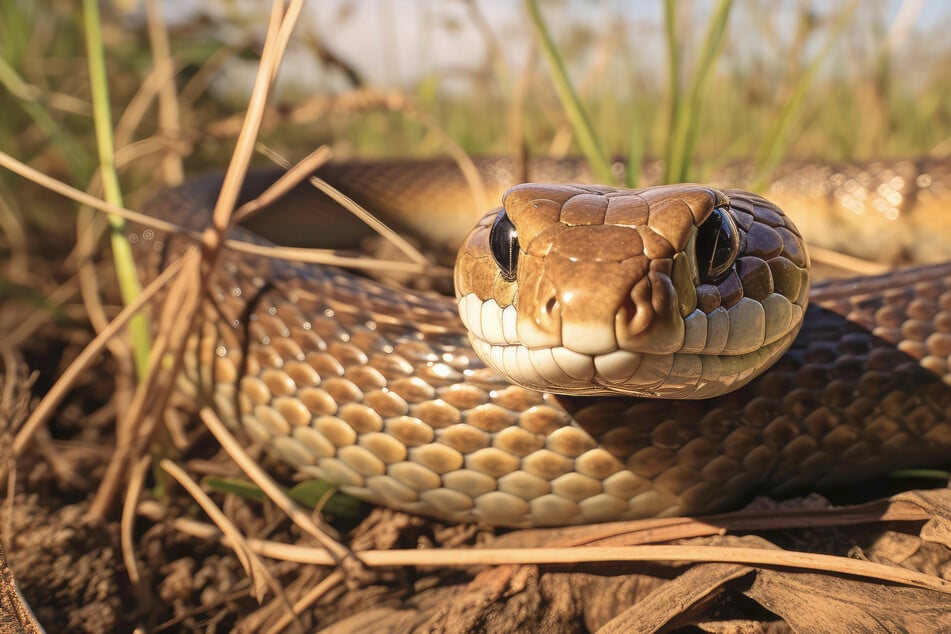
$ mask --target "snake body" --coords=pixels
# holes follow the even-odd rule
[[[452,298],[400,290],[339,269],[227,253],[212,277],[200,327],[190,342],[184,382],[199,400],[213,404],[224,419],[304,473],[330,481],[355,497],[415,513],[457,521],[479,520],[503,526],[554,525],[720,511],[759,491],[782,495],[825,484],[854,483],[901,466],[933,464],[951,458],[951,261],[882,275],[814,284],[799,336],[774,367],[738,390],[703,400],[651,399],[626,396],[560,396],[510,384],[475,356]],[[211,177],[162,194],[149,212],[199,229],[207,223],[220,180]],[[188,238],[141,233],[138,243],[148,251],[144,267],[153,273],[179,251]],[[353,190],[406,192],[405,183],[387,186],[386,167],[342,166],[349,176],[366,174],[367,185],[343,180]],[[308,188],[299,188],[276,207],[293,212],[321,204]],[[276,174],[254,172],[245,184],[247,197],[261,190]],[[432,169],[421,176],[432,182]]]

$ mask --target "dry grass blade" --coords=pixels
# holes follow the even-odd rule
[[[238,442],[217,416],[209,408],[203,408],[200,412],[200,417],[216,438],[222,447],[248,476],[278,507],[282,509],[295,524],[318,541],[324,547],[321,551],[331,556],[326,562],[330,565],[340,564],[352,552],[345,546],[329,536],[333,529],[326,525],[319,526],[311,516],[300,509],[292,501],[255,461],[250,458]]]
[[[247,112],[213,212],[213,226],[206,231],[203,238],[204,251],[207,261],[213,264],[223,236],[231,224],[231,218],[240,185],[247,168],[260,125],[269,90],[289,39],[290,33],[301,11],[302,1],[291,2],[285,14],[282,3],[275,1],[272,6],[271,16],[263,52]],[[339,563],[348,553],[346,548],[331,538],[303,513],[299,511],[261,469],[250,460],[230,433],[211,411],[206,408],[201,411],[202,419],[223,446],[239,463],[246,472],[297,524],[323,544]]]
[[[951,550],[951,495],[948,488],[923,491],[909,491],[897,494],[891,498],[892,504],[899,505],[905,505],[925,511],[929,517],[929,521],[921,530],[922,539],[941,544]]]
[[[213,211],[213,227],[218,236],[223,235],[230,223],[230,217],[238,197],[240,186],[249,165],[272,83],[279,66],[291,32],[302,9],[302,0],[291,1],[284,12],[284,3],[274,0],[263,51],[243,124],[225,174],[218,200]],[[207,245],[213,249],[221,242],[208,233],[207,239],[214,241]]]
[[[302,597],[292,606],[293,614],[286,614],[275,622],[266,632],[266,634],[278,634],[284,631],[291,623],[294,616],[299,615],[305,610],[312,605],[331,589],[339,585],[345,581],[345,575],[340,571],[334,571],[322,581],[316,585]]]
[[[395,245],[413,261],[409,262],[393,261],[373,258],[342,256],[329,249],[263,246],[227,238],[223,243],[233,250],[292,261],[316,263],[366,270],[382,270],[415,273],[433,276],[451,276],[452,270],[430,264],[429,260],[406,240],[354,201],[322,179],[312,176],[307,180]],[[237,225],[274,202],[330,158],[332,154],[329,147],[323,146],[294,165],[272,150],[259,144],[261,151],[279,165],[288,170],[264,192],[235,211],[230,221]]]
[[[183,230],[179,226],[173,223],[162,221],[150,216],[112,204],[63,183],[42,173],[15,159],[4,152],[0,151],[0,166],[5,168],[51,191],[80,203],[119,217],[169,233]]]
[[[206,230],[202,240],[207,272],[212,270],[224,234],[227,230],[239,187],[250,158],[251,145],[257,133],[269,89],[294,22],[300,10],[301,2],[292,3],[286,15],[282,15],[282,5],[276,1],[272,9],[270,26],[251,102],[214,211],[213,226]],[[142,385],[136,393],[137,398],[130,408],[130,414],[144,411],[145,404],[151,400],[153,407],[146,418],[152,423],[141,426],[137,440],[148,439],[162,409],[173,377],[181,363],[184,343],[198,313],[203,277],[198,274],[198,264],[195,258],[188,258],[189,266],[170,291],[162,323],[168,334],[160,334],[150,363],[149,386]],[[199,502],[227,535],[237,540],[241,538],[233,527],[189,478],[167,459],[161,462],[164,469],[175,477]],[[118,447],[90,513],[105,511],[121,467],[134,453],[134,442],[128,441]],[[252,582],[254,595],[260,599],[263,591],[263,568],[244,547],[238,547],[236,552]],[[341,560],[347,550],[328,537],[300,512],[291,515]],[[157,388],[158,396],[148,397],[155,382],[157,363],[166,348],[173,352],[175,363],[164,386]],[[302,175],[315,158],[313,154],[311,159],[283,179],[260,199],[253,202],[249,208],[267,203],[268,197]],[[261,487],[273,497],[280,495],[276,487]],[[203,412],[203,420],[215,432],[215,421],[208,423],[208,412]],[[170,307],[179,311],[175,316],[167,312]],[[325,160],[319,152],[316,160]],[[285,498],[284,506],[292,506]]]
[[[127,410],[122,413],[116,429],[116,448],[111,459],[87,514],[90,518],[105,517],[117,492],[123,485],[128,464],[146,452],[156,430],[166,401],[183,362],[183,352],[188,335],[193,329],[198,311],[201,292],[199,279],[200,253],[192,247],[173,263],[178,273],[169,289],[163,305],[158,328],[144,375],[148,378],[137,385]],[[172,363],[165,363],[167,353]]]
[[[176,138],[180,135],[179,110],[175,92],[174,71],[168,32],[164,19],[162,7],[158,0],[147,0],[146,10],[149,38],[156,75],[159,79],[160,89],[158,93],[159,102],[158,115],[159,133],[167,138]],[[162,165],[164,182],[168,184],[180,184],[184,178],[184,172],[181,155],[173,151],[167,151],[163,158]]]
[[[416,264],[427,265],[429,260],[397,232],[393,230],[365,209],[355,201],[341,192],[323,179],[312,175],[307,181],[312,185],[324,193],[393,244]],[[296,170],[300,165],[292,167],[283,157],[268,149],[264,153],[278,164],[290,170]],[[244,218],[243,215],[238,221]]]
[[[27,390],[33,379],[24,380],[21,375],[22,361],[19,354],[10,347],[0,343],[0,357],[3,363],[3,386],[0,392],[0,435],[5,445],[12,432],[20,427],[29,406],[29,395]],[[0,462],[4,471],[10,474],[7,483],[6,500],[7,522],[1,527],[3,535],[13,535],[12,511],[16,488],[17,473],[15,467],[15,458],[10,451],[2,451],[0,455]]]
[[[338,255],[334,250],[275,246],[264,246],[231,239],[227,239],[224,243],[229,249],[245,253],[298,262],[323,264],[361,270],[377,270],[425,274],[431,276],[452,277],[452,269],[425,262],[421,263],[354,256]]]
[[[45,308],[37,310],[21,321],[13,330],[0,334],[0,345],[16,348],[21,345],[43,325],[54,318],[54,311],[59,309],[77,294],[77,278],[74,277],[66,281],[48,294],[45,299]]]
[[[386,270],[447,276],[452,274],[450,269],[433,265],[427,262],[421,264],[410,262],[372,259],[368,258],[340,256],[330,250],[264,246],[251,244],[239,240],[227,239],[221,243],[232,249],[242,252],[302,262],[319,263],[368,270]],[[163,232],[186,234],[197,240],[202,239],[199,235],[176,224],[158,219],[152,216],[110,204],[102,200],[49,177],[35,170],[0,151],[0,165],[33,181],[42,186],[77,202]]]
[[[17,370],[20,362],[12,348],[2,344],[0,347],[0,358],[3,362],[3,384],[0,390],[0,420],[5,426],[10,424],[11,422],[8,418],[13,410],[17,397],[17,387],[19,383],[19,374]]]
[[[145,77],[119,117],[115,127],[114,134],[116,146],[116,161],[117,167],[124,163],[128,164],[130,157],[129,145],[152,144],[159,144],[160,149],[170,150],[174,149],[171,145],[173,137],[166,138],[156,137],[137,140],[133,140],[134,136],[143,120],[149,112],[156,98],[161,92],[167,80],[163,80],[159,70],[155,69]],[[142,156],[141,151],[136,151],[133,156]]]
[[[811,260],[815,263],[824,264],[845,270],[857,275],[870,276],[885,273],[892,269],[888,265],[852,256],[836,251],[809,244],[809,252]]]
[[[780,571],[764,570],[757,574],[751,586],[743,590],[744,594],[780,617],[790,630],[796,632],[821,632],[825,634],[852,634],[856,632],[951,632],[951,612],[947,595],[917,588],[899,587],[858,579],[808,573],[786,574]]]
[[[661,545],[636,546],[597,546],[554,548],[480,548],[464,549],[448,548],[421,550],[368,550],[359,552],[360,562],[369,567],[421,566],[426,567],[465,567],[500,565],[566,565],[601,562],[675,562],[692,563],[709,562],[745,564],[753,566],[804,571],[820,571],[888,582],[932,590],[951,595],[951,582],[906,568],[844,557],[775,549],[698,545]],[[322,549],[248,538],[247,545],[263,556],[314,565],[331,565],[336,562]],[[212,538],[211,527],[180,518],[174,522],[176,528],[186,533],[205,538]]]
[[[374,88],[361,88],[335,97],[317,96],[295,108],[291,108],[286,115],[269,112],[266,120],[272,126],[285,122],[290,125],[298,125],[318,121],[323,116],[330,114],[355,114],[370,110],[383,110],[395,113],[422,126],[437,141],[440,148],[457,164],[470,191],[477,209],[487,209],[492,206],[480,171],[471,157],[440,124],[438,120],[419,107],[412,97],[399,90],[382,91]],[[213,135],[233,135],[237,125],[235,116],[213,125],[210,131]]]
[[[123,559],[130,581],[134,584],[139,584],[142,579],[135,556],[134,540],[133,533],[135,514],[135,509],[149,469],[152,463],[150,456],[142,456],[130,471],[129,482],[122,510],[120,537],[121,542]]]
[[[26,368],[16,351],[6,346],[0,345],[0,377],[2,381],[0,388],[0,435],[5,445],[9,437],[22,421],[28,408],[30,386],[33,380],[26,377]],[[14,575],[8,564],[4,544],[0,540],[0,632],[8,632],[36,634],[44,631],[21,592]],[[4,511],[8,522],[2,527],[3,538],[9,540],[15,536],[12,523],[15,488],[15,470],[9,479]],[[14,460],[9,451],[1,451],[0,459],[6,465]]]
[[[12,280],[23,280],[27,278],[28,270],[28,255],[26,233],[22,219],[5,195],[0,191],[0,232],[6,235],[9,251],[6,264],[6,276]]]
[[[287,161],[281,163],[287,170],[259,196],[243,205],[232,214],[231,221],[234,226],[242,222],[277,200],[302,181],[311,173],[332,158],[332,150],[327,146],[322,146],[294,165],[290,165]]]
[[[205,493],[197,483],[189,477],[187,473],[170,460],[164,458],[159,465],[182,486],[202,508],[226,537],[230,545],[252,583],[252,594],[259,602],[263,599],[266,588],[270,585],[277,594],[281,594],[277,581],[272,577],[263,563],[253,551],[249,548],[240,531]]]
[[[99,284],[99,272],[94,255],[101,251],[101,239],[106,227],[105,218],[94,210],[84,206],[79,208],[76,215],[76,244],[68,259],[76,263],[78,281],[84,306],[93,327],[99,333],[109,322]],[[128,343],[117,339],[111,339],[109,345],[110,350],[114,357],[121,358],[128,349]],[[90,186],[90,190],[94,191],[98,186],[98,172]]]
[[[14,456],[19,456],[39,426],[49,418],[78,375],[88,369],[111,337],[115,336],[126,324],[130,318],[140,310],[161,289],[176,275],[184,264],[184,259],[171,265],[146,288],[133,303],[124,308],[116,317],[83,351],[59,378],[34,410],[14,439],[12,450]]]
[[[318,177],[312,177],[309,181],[318,189],[322,191],[377,231],[400,248],[400,250],[418,264],[428,264],[428,259],[401,236],[364,209],[352,199],[341,192],[326,181]]]

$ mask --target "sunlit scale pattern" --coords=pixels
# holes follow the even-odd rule
[[[721,511],[757,490],[786,492],[826,482],[855,482],[890,469],[951,459],[951,264],[916,270],[900,275],[816,287],[800,338],[770,372],[733,394],[704,401],[557,397],[509,385],[478,362],[468,345],[453,302],[400,292],[334,270],[290,265],[243,255],[224,255],[185,360],[187,383],[200,400],[213,404],[226,421],[308,475],[324,478],[359,498],[412,512],[456,521],[477,520],[508,526],[546,525]],[[175,218],[190,206],[171,193],[151,213]],[[185,241],[173,240],[167,254],[173,258]]]
[[[504,199],[505,212],[517,230],[520,248],[516,280],[506,280],[491,253],[489,232],[499,211],[488,212],[461,247],[455,278],[461,319],[470,331],[473,348],[484,362],[520,386],[571,394],[619,393],[666,398],[705,398],[736,389],[760,373],[785,351],[798,331],[808,294],[808,257],[797,230],[778,208],[759,196],[735,190],[721,192],[700,186],[682,185],[631,190],[595,186],[530,184],[513,188]],[[728,211],[735,220],[742,250],[735,264],[721,279],[699,284],[695,247],[697,229],[716,207]]]
[[[916,161],[872,162],[860,165],[807,164],[785,166],[780,176],[769,187],[765,195],[781,205],[787,213],[794,217],[808,243],[855,255],[874,261],[894,264],[940,262],[947,258],[949,241],[948,200],[951,195],[951,167],[946,160],[924,158]]]

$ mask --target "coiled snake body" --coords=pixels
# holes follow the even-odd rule
[[[659,314],[671,305],[677,324],[639,338],[642,328],[609,334],[610,345],[590,344],[588,369],[551,364],[564,381],[597,376],[608,393],[633,375],[641,394],[662,395],[693,391],[704,400],[559,395],[533,389],[539,371],[527,371],[514,385],[480,362],[459,319],[455,299],[399,290],[338,269],[226,253],[212,278],[200,328],[192,338],[185,374],[194,394],[301,472],[330,481],[355,497],[412,512],[456,521],[479,520],[506,526],[556,525],[724,510],[758,490],[780,495],[824,484],[857,482],[902,466],[931,464],[951,458],[951,262],[858,279],[814,284],[803,314],[809,284],[803,270],[807,260],[794,230],[761,198],[731,194],[745,252],[706,280],[703,288],[685,297],[680,288],[622,304],[631,314],[648,305]],[[714,208],[727,209],[714,189],[664,191],[688,212],[684,230],[654,222],[654,235],[665,236],[665,246],[642,232],[631,252],[652,288],[672,289],[657,280],[699,277],[668,249],[693,241]],[[643,345],[668,342],[671,327],[683,346],[692,326],[683,326],[698,311],[704,313],[706,339],[687,351],[744,354],[756,343],[793,339],[801,315],[801,333],[774,366],[758,378],[726,361],[698,379],[704,361],[667,362]],[[220,179],[201,179],[161,196],[150,212],[199,229],[206,224]],[[406,183],[386,184],[388,170],[404,169],[433,181],[433,169],[341,165],[329,169],[326,178],[368,195],[408,195]],[[138,243],[153,246],[145,266],[153,272],[179,251],[186,238],[153,236]],[[315,212],[324,199],[302,185],[277,206],[292,215]],[[524,189],[510,200],[532,211],[567,189]],[[570,198],[607,209],[610,189],[588,187],[558,201],[559,214]],[[551,348],[564,347],[579,335],[538,327],[536,339],[554,338]],[[244,195],[258,193],[276,174],[261,172],[249,174]],[[718,334],[716,310],[744,326],[732,334]],[[617,354],[628,338],[635,342],[625,361],[612,365],[597,359]],[[539,297],[566,297],[542,288],[550,282],[537,282],[531,291]],[[606,249],[593,238],[581,243],[578,253]],[[484,277],[456,273],[457,287]],[[762,319],[778,312],[784,331]],[[669,389],[660,377],[688,377]],[[507,292],[494,261],[495,289]],[[703,212],[683,197],[709,200]],[[504,355],[481,350],[491,364]],[[658,253],[659,265],[636,259]],[[641,377],[630,359],[649,367]],[[497,211],[482,224],[487,236]],[[470,301],[461,290],[464,319]],[[517,232],[523,240],[530,231],[524,223]],[[256,220],[258,230],[275,220]],[[780,356],[768,347],[761,357]]]

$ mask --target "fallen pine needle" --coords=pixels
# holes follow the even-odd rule
[[[737,563],[774,568],[790,568],[850,575],[928,589],[951,595],[951,582],[912,570],[852,558],[794,551],[738,547],[658,544],[660,545],[575,547],[561,548],[448,548],[417,550],[404,549],[360,551],[358,555],[361,562],[369,567],[418,566],[466,567],[488,565],[512,565],[579,564],[597,562],[678,562],[687,563],[710,562]],[[312,565],[336,565],[335,561],[322,549],[247,538],[248,547],[262,556]],[[212,538],[215,528],[192,520],[177,519],[173,524],[178,530],[201,537]]]

